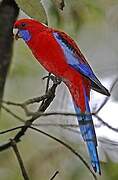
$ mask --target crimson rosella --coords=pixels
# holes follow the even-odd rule
[[[58,77],[61,78],[68,88],[72,96],[73,101],[78,120],[81,133],[83,138],[87,145],[91,161],[92,166],[95,172],[101,173],[100,164],[97,151],[97,143],[95,131],[89,105],[90,94],[90,90],[92,89],[101,93],[108,96],[110,95],[108,91],[101,83],[97,78],[81,52],[79,48],[71,37],[69,37],[66,33],[51,28],[35,20],[31,19],[21,19],[15,22],[14,27],[18,29],[17,33],[15,35],[16,39],[22,38],[31,50],[33,54],[40,64],[45,67],[46,70]]]

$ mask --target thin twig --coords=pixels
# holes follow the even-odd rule
[[[32,116],[29,120],[25,121],[25,126],[21,126],[14,128],[1,132],[1,134],[3,134],[11,131],[20,128],[20,131],[14,136],[13,140],[15,143],[15,144],[20,141],[22,137],[26,132],[28,128],[30,128],[43,134],[49,137],[58,142],[64,146],[77,156],[84,164],[89,170],[92,174],[95,180],[96,179],[97,179],[95,174],[91,169],[87,163],[81,156],[81,155],[76,152],[73,148],[64,142],[57,138],[49,134],[31,126],[34,121],[41,116],[49,116],[56,115],[73,116],[77,116],[82,115],[81,113],[79,114],[72,113],[56,112],[44,113],[44,112],[49,106],[53,100],[55,96],[55,93],[56,89],[60,82],[59,82],[57,78],[57,81],[55,81],[50,89],[48,87],[48,91],[45,93],[49,93],[48,95],[46,94],[43,96],[37,98],[31,99],[28,100],[23,103],[19,103],[7,102],[3,101],[3,103],[5,103],[9,105],[13,105],[22,107],[26,113],[27,114],[28,112],[27,105],[31,104],[38,101],[38,102],[42,101],[42,102],[39,108],[38,112],[34,112],[31,114]],[[112,129],[113,130],[117,130],[103,121],[97,114],[104,106],[107,103],[108,99],[106,99],[98,109],[95,113],[92,113],[95,117],[105,125]],[[11,141],[9,141],[5,143],[0,145],[0,151],[4,150],[12,146]],[[24,120],[19,117],[9,109],[2,105],[2,108],[12,115],[14,117],[18,119],[23,122],[24,122]],[[110,93],[113,89],[118,80],[118,77],[114,82],[111,88]]]
[[[80,125],[73,124],[69,124],[55,123],[33,123],[32,126],[45,126],[43,127],[47,126],[51,126],[54,127],[52,126],[57,127],[63,127],[63,128],[67,127],[78,128],[79,126]]]
[[[14,151],[17,158],[18,162],[20,166],[21,171],[24,178],[24,180],[29,180],[29,179],[28,175],[24,166],[24,164],[19,151],[17,147],[16,143],[13,139],[9,140],[11,141],[11,145]]]
[[[102,123],[103,125],[116,132],[118,132],[118,128],[115,128],[110,125],[104,121],[103,121],[101,117],[100,118],[97,114],[93,115],[96,117],[98,121]]]
[[[54,180],[54,179],[57,175],[58,173],[59,175],[59,171],[56,171],[52,177],[51,176],[50,180]]]
[[[8,101],[3,100],[1,101],[3,105],[4,102],[4,104],[16,106],[22,106],[22,103],[19,103]]]
[[[39,103],[41,101],[46,99],[46,98],[50,95],[46,94],[39,97],[36,97],[29,99],[22,103],[20,103],[9,101],[2,100],[2,103],[9,105],[17,106],[22,107],[24,105],[29,105],[35,103]]]
[[[18,129],[20,129],[25,125],[21,126],[18,126],[14,128],[12,128],[2,131],[0,131],[0,134],[4,134],[12,131],[12,132]]]
[[[110,140],[111,139],[100,137],[99,140],[100,142],[106,144],[106,146],[107,144],[110,148],[111,151],[111,147],[112,146],[114,148],[113,146],[114,146],[118,147],[118,142]],[[109,145],[111,145],[110,146]]]
[[[49,76],[47,82],[45,95],[38,97],[34,97],[36,98],[29,99],[22,103],[18,103],[9,101],[0,101],[3,103],[8,105],[17,106],[23,109],[25,113],[27,116],[31,116],[35,115],[36,112],[33,112],[29,111],[27,106],[34,103],[38,103],[42,101],[42,102],[40,106],[41,108],[44,103],[45,105],[45,100],[47,103],[46,99],[48,99],[48,100],[52,98],[50,97],[55,98],[52,96],[55,96],[54,93],[56,89],[57,85],[59,85],[60,82],[59,81],[57,77],[57,81],[55,76],[54,79],[55,80],[52,87],[49,89],[49,85],[50,75]]]
[[[34,114],[29,120],[25,121],[25,124],[15,136],[14,138],[13,138],[16,143],[20,141],[22,136],[24,136],[24,135],[29,127],[35,120],[41,116],[39,112],[38,114]],[[55,97],[55,93],[56,89],[59,84],[58,81],[56,85],[56,83],[52,85],[52,87],[47,91],[50,92],[51,95],[45,100],[43,104],[41,104],[39,110],[40,112],[44,112],[49,106]],[[2,151],[10,147],[11,145],[10,141],[8,141],[2,144],[0,144],[0,151]]]
[[[79,125],[71,124],[63,124],[55,123],[57,124],[51,123],[40,123],[36,124],[38,123],[33,123],[32,126],[36,127],[37,126],[41,127],[41,126],[45,127],[49,126],[47,127],[51,126],[52,127],[59,127],[64,129],[68,131],[70,131],[77,134],[81,132],[75,129],[72,128],[79,128]]]
[[[1,108],[2,108],[8,113],[15,118],[22,122],[25,122],[25,120],[24,120],[20,117],[18,116],[14,113],[8,108],[1,104]]]
[[[97,107],[97,111],[96,109],[95,114],[98,114],[100,111],[105,105],[109,99],[111,97],[107,96],[102,103],[98,109]],[[117,77],[112,84],[109,91],[111,93],[113,89],[118,81],[118,77]]]
[[[47,80],[45,93],[47,93],[49,88],[50,79],[51,73],[48,73],[48,77]]]
[[[30,128],[36,131],[41,133],[42,134],[43,134],[48,137],[56,141],[61,144],[69,150],[79,158],[83,163],[86,167],[91,173],[93,176],[95,180],[97,180],[97,178],[95,174],[89,166],[88,164],[80,154],[74,150],[71,146],[67,144],[63,141],[57,138],[56,137],[49,134],[39,129],[35,128],[31,126],[28,128]]]
[[[43,77],[42,79],[44,80],[46,77],[47,79],[45,91],[45,94],[47,94],[49,89],[50,79],[50,77],[51,73],[48,73],[48,76]],[[44,105],[45,99],[43,99],[41,105],[42,107],[43,103]],[[40,108],[40,107],[39,106],[39,108]],[[38,111],[39,111],[39,110],[38,109]]]
[[[77,116],[81,115],[81,113],[79,114],[74,113],[62,112],[53,112],[47,113],[35,112],[37,113],[32,113],[36,116],[34,117],[38,116],[37,117],[36,119],[41,116],[45,117],[46,116],[60,115],[63,116]],[[110,129],[116,132],[118,132],[118,129],[111,126],[100,118],[96,113],[92,113],[92,115],[96,117],[98,120],[99,121],[104,125],[108,127]],[[25,120],[24,120],[11,111],[10,109],[2,105],[1,105],[4,110],[8,112],[8,113],[22,122],[25,122]],[[43,126],[60,126],[64,127],[64,125],[62,124],[42,124],[42,127]],[[74,127],[72,126],[77,127],[77,125],[65,125],[65,128],[69,126]],[[32,124],[37,126],[38,124]],[[41,125],[40,123],[39,126],[41,126]]]
[[[48,116],[58,115],[65,116],[80,116],[81,114],[82,113],[78,114],[74,113],[62,112],[55,112],[45,113],[37,112],[32,114],[36,115],[35,116],[35,120],[41,116],[45,117]],[[99,117],[96,113],[92,113],[92,115],[96,117],[98,120],[99,121],[104,125],[108,127],[110,129],[116,132],[118,132],[118,129],[113,127],[104,121],[103,121],[101,117]],[[64,127],[65,125],[65,128],[70,127],[78,127],[78,125],[72,125],[71,123],[71,125],[55,124],[34,124],[32,125],[39,126],[37,125],[42,126],[60,126]],[[2,108],[14,117],[21,121],[22,122],[27,122],[21,118],[14,113],[9,109],[2,105]],[[2,134],[5,132],[1,133],[0,131],[0,134]],[[9,130],[7,131],[11,131],[13,130]],[[29,119],[28,121],[30,121]]]
[[[38,117],[43,116],[52,116],[56,115],[67,116],[80,116],[84,114],[82,113],[76,114],[76,113],[62,112],[53,112],[45,113],[38,111],[36,112],[32,112],[32,116],[40,116]],[[24,120],[11,111],[10,109],[2,105],[2,108],[5,110],[14,117],[18,119],[23,122],[25,122],[25,120]],[[86,113],[86,115],[89,115],[93,113],[91,113]],[[12,102],[8,101],[12,104],[13,103],[14,105],[14,102]],[[94,116],[94,113],[93,114]]]

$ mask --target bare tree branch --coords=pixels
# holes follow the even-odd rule
[[[20,129],[24,126],[16,126],[18,127],[11,128],[6,130],[0,131],[0,134],[5,134],[12,131],[12,132],[18,129]]]
[[[97,114],[93,115],[96,117],[98,121],[102,123],[103,125],[116,132],[118,132],[118,128],[115,128],[110,125],[104,121],[103,122],[102,118],[100,118]]]
[[[13,42],[12,28],[13,24],[17,17],[19,13],[19,9],[17,5],[14,0],[2,0],[2,2],[0,2],[0,99],[2,99],[4,92],[4,88],[7,75],[11,61],[12,56]]]
[[[47,110],[47,108],[53,100],[55,96],[55,91],[57,87],[61,82],[59,78],[57,78],[54,76],[50,76],[50,73],[49,76],[47,80],[46,91],[45,90],[45,95],[35,98],[29,99],[22,103],[17,103],[9,101],[3,101],[1,100],[2,103],[9,105],[17,106],[22,108],[25,112],[26,115],[29,116],[33,116],[37,114],[39,114],[39,112],[43,112],[46,110],[42,110],[42,108],[46,108]],[[39,103],[41,100],[42,102],[38,110],[38,112],[33,112],[29,111],[27,106],[34,103]],[[49,83],[50,77],[53,82],[53,86],[49,89]],[[4,106],[3,108],[5,109]]]
[[[44,112],[46,110],[53,100],[55,96],[55,92],[58,85],[59,85],[58,81],[57,83],[54,83],[50,89],[47,91],[50,91],[51,95],[48,97],[47,98],[44,102],[44,103],[40,105],[39,111],[38,113],[33,115],[29,120],[25,121],[25,124],[15,136],[13,139],[16,143],[20,141],[21,137],[25,134],[30,125],[32,125],[32,124],[35,120],[41,116],[40,113],[40,112]],[[6,142],[0,145],[0,151],[2,151],[10,147],[11,145],[9,140],[8,142]],[[13,115],[13,113],[10,114]]]
[[[24,123],[24,125],[13,128],[3,131],[0,132],[0,134],[4,134],[8,132],[14,131],[18,129],[20,129],[16,134],[13,139],[14,143],[18,143],[29,128],[30,128],[45,135],[63,145],[79,158],[89,170],[92,174],[95,180],[96,178],[97,180],[96,176],[87,163],[79,153],[77,152],[70,146],[61,140],[41,130],[34,127],[33,128],[34,125],[45,126],[49,126],[53,125],[54,126],[58,126],[64,128],[68,129],[66,130],[71,130],[78,133],[79,132],[70,128],[79,126],[71,124],[70,125],[58,124],[37,124],[33,123],[35,120],[42,116],[46,117],[47,116],[57,115],[69,116],[77,116],[82,115],[82,113],[78,114],[74,113],[60,112],[54,112],[44,113],[45,111],[49,106],[53,100],[55,96],[55,92],[57,87],[60,83],[61,81],[57,78],[49,74],[47,84],[48,84],[46,88],[47,89],[46,94],[40,97],[34,98],[27,100],[23,103],[16,103],[8,101],[1,102],[7,105],[11,105],[20,107],[23,109],[27,116],[30,115],[27,113],[30,113],[31,118],[27,120],[24,120],[11,111],[10,109],[6,107],[2,104],[2,108],[6,111],[11,115]],[[92,115],[96,117],[102,124],[115,131],[118,132],[118,130],[117,129],[112,127],[101,119],[97,114],[104,106],[107,103],[108,99],[105,99],[105,100],[97,111],[92,113]],[[34,103],[40,102],[41,100],[42,102],[37,112],[32,112],[32,113],[28,110],[27,106]],[[0,145],[0,151],[2,151],[10,147],[11,147],[11,140]],[[118,81],[118,77],[114,82],[111,87],[110,92],[112,92],[113,88],[117,82]],[[50,77],[53,81],[53,84],[49,90],[49,83]]]
[[[25,120],[24,120],[13,112],[8,108],[1,104],[1,107],[8,113],[15,118],[22,122],[25,122]]]
[[[87,163],[82,156],[69,145],[63,141],[57,138],[56,137],[49,134],[41,130],[31,126],[28,128],[30,128],[36,131],[41,133],[41,134],[45,135],[50,138],[56,141],[61,144],[69,150],[79,158],[84,164],[91,173],[93,176],[95,180],[97,180],[97,178],[95,174],[91,169]]]
[[[100,142],[106,144],[107,145],[116,146],[117,147],[118,146],[118,142],[108,139],[109,138],[100,137],[99,140]]]
[[[98,109],[97,107],[97,111],[96,109],[94,114],[98,114],[100,111],[105,105],[109,99],[111,97],[106,96],[106,97],[102,103],[99,107]],[[118,81],[118,77],[117,77],[112,84],[109,91],[111,93],[113,89]]]
[[[47,81],[46,85],[45,94],[48,92],[50,80],[51,73],[48,73]],[[45,78],[44,76],[43,80]]]
[[[11,146],[13,149],[17,158],[18,162],[20,166],[21,171],[24,178],[24,180],[29,180],[29,179],[28,175],[24,166],[24,164],[19,151],[17,147],[16,143],[13,139],[9,140],[11,141]]]

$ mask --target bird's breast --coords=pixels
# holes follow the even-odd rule
[[[61,48],[57,42],[55,40],[51,34],[46,34],[40,33],[36,38],[32,39],[28,45],[32,51],[35,57],[41,65],[43,65],[46,70],[50,72],[51,72],[57,76],[62,77],[67,69],[68,71],[69,66],[66,61],[65,58],[64,54]]]

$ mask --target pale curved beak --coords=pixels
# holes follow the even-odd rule
[[[20,38],[21,38],[19,31],[19,29],[17,28],[13,28],[13,34],[15,39],[18,40]]]

